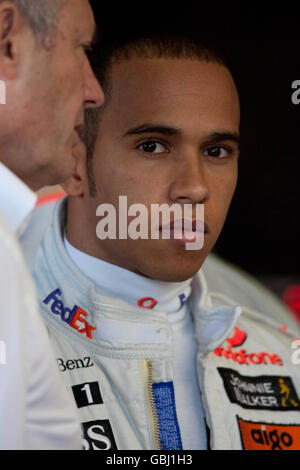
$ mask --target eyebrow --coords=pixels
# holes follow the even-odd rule
[[[131,135],[136,135],[148,133],[159,133],[164,135],[173,136],[178,136],[182,134],[182,131],[178,128],[158,123],[145,123],[141,125],[130,129],[122,136],[125,137]],[[240,144],[240,139],[239,134],[234,132],[221,131],[207,134],[204,139],[211,143],[216,143],[224,141],[230,141]]]
[[[129,135],[137,135],[147,133],[159,133],[165,135],[171,136],[176,135],[180,135],[181,133],[180,129],[162,124],[158,123],[146,123],[136,127],[132,128],[127,131],[124,135],[123,137],[125,137]]]
[[[214,143],[218,143],[224,141],[230,141],[235,142],[239,147],[240,141],[240,137],[238,133],[232,132],[213,132],[215,133],[208,134],[208,136],[207,137],[210,142]]]

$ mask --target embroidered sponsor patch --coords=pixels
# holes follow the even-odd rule
[[[231,338],[227,338],[227,342],[229,342],[233,347],[236,346],[241,346],[245,341],[247,337],[247,334],[243,331],[236,327],[234,327],[234,334]]]
[[[216,356],[223,357],[231,360],[240,364],[255,365],[265,365],[269,364],[282,366],[283,364],[282,360],[277,354],[273,354],[268,352],[262,352],[256,353],[252,352],[248,353],[245,349],[238,349],[240,350],[231,349],[242,345],[247,339],[247,334],[243,331],[235,327],[233,336],[226,339],[228,344],[227,348],[223,347],[218,347],[213,351]]]
[[[157,300],[151,297],[145,297],[138,300],[138,306],[144,308],[149,309],[153,309],[157,303]]]
[[[85,334],[87,338],[92,339],[92,331],[97,329],[89,323],[86,318],[88,315],[88,313],[80,307],[75,304],[72,309],[68,307],[65,307],[63,303],[58,297],[62,295],[62,291],[56,289],[46,297],[43,302],[47,306],[51,301],[50,307],[53,314],[60,316],[63,321],[76,330],[81,334]]]
[[[78,408],[92,405],[101,404],[103,403],[98,382],[87,382],[89,383],[84,383],[73,386],[72,387],[73,394]]]
[[[86,368],[95,366],[90,356],[85,356],[85,357],[74,359],[69,359],[57,358],[57,362],[59,367],[60,372],[70,371],[76,369]]]
[[[162,382],[160,383],[154,383],[152,386],[153,394],[159,423],[160,433],[160,439],[162,450],[182,450],[182,445],[179,427],[177,419],[175,404],[175,399],[173,382]]]
[[[292,381],[290,377],[274,376],[262,375],[253,377],[241,375],[232,369],[222,368],[217,369],[222,378],[227,395],[231,403],[237,404],[246,409],[262,409],[280,411],[300,410],[300,402]]]
[[[279,424],[256,422],[246,421],[237,416],[236,416],[238,423],[242,444],[244,450],[300,450],[300,424]]]
[[[255,365],[269,365],[267,364],[281,366],[283,365],[282,359],[276,354],[271,354],[267,352],[252,353],[248,353],[245,349],[241,349],[237,351],[234,351],[231,346],[226,347],[228,348],[220,347],[217,348],[213,351],[216,356],[223,357],[227,359],[231,360],[240,364]]]
[[[117,450],[117,448],[111,426],[109,420],[97,420],[93,421],[82,423],[83,432],[84,436],[83,443],[84,450]]]
[[[183,293],[179,295],[180,305],[180,309],[184,304],[185,306],[185,304],[187,300],[186,295]]]

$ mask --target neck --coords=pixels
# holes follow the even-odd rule
[[[94,282],[97,287],[106,295],[119,298],[136,306],[142,307],[146,309],[153,309],[170,313],[178,312],[185,304],[191,292],[191,279],[181,282],[166,282],[150,279],[84,253],[73,246],[72,246],[65,237],[65,243],[68,254],[81,271]]]

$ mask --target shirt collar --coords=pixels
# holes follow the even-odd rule
[[[164,282],[150,279],[117,266],[86,254],[72,246],[65,237],[64,241],[66,249],[70,257],[83,273],[92,280],[97,287],[108,296],[119,298],[133,305],[165,312],[169,314],[173,314],[180,311],[187,301],[191,292],[191,285],[192,279],[181,282]]]
[[[13,232],[19,233],[24,225],[35,206],[37,198],[36,194],[12,172],[4,165],[0,161],[0,211],[6,222]]]

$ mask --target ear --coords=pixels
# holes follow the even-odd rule
[[[70,196],[79,197],[83,197],[85,192],[86,182],[87,177],[86,162],[86,149],[83,143],[79,142],[73,151],[73,156],[75,160],[75,168],[71,177],[69,178],[63,183],[61,185],[66,192]]]
[[[5,1],[0,4],[0,76],[5,79],[12,79],[16,76],[19,57],[20,56],[17,45],[21,42],[19,40],[19,35],[24,29],[24,22],[18,9],[13,3]]]

